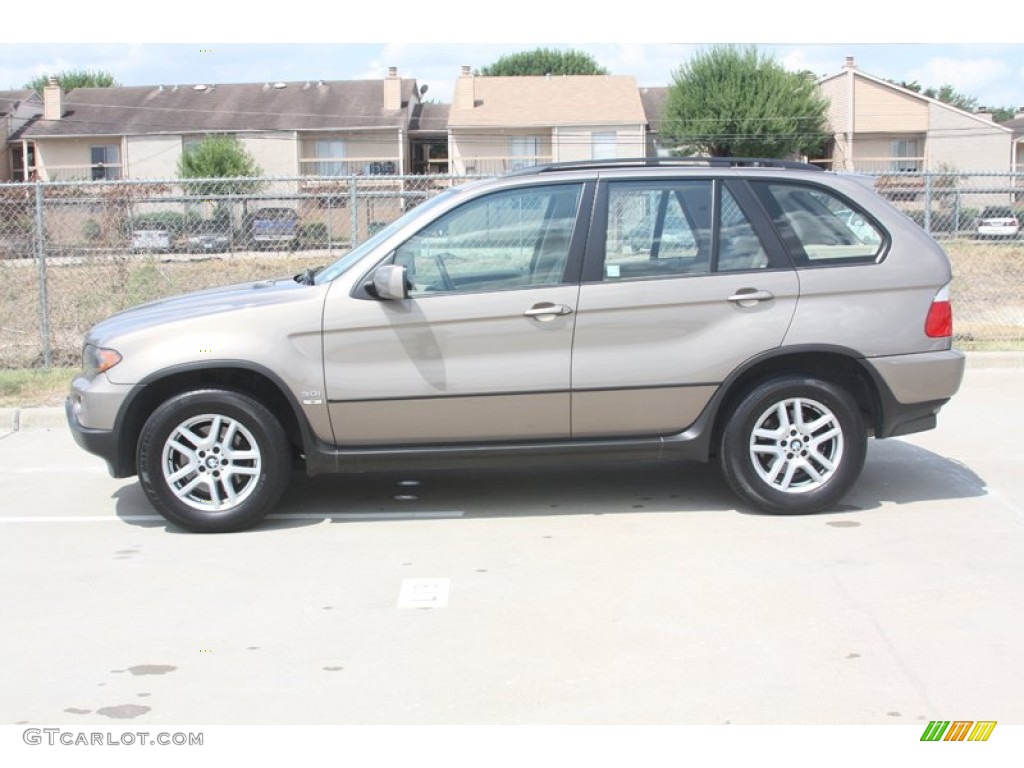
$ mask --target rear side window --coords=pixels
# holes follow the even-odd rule
[[[1015,218],[1014,212],[1008,207],[986,207],[983,211],[981,218]]]
[[[608,185],[604,262],[601,280],[608,281],[641,278],[705,275],[717,272],[758,270],[770,267],[769,257],[746,215],[729,189],[706,179],[702,180],[639,182],[613,182]]]
[[[882,232],[863,211],[826,189],[814,186],[773,182],[752,182],[752,186],[790,250],[795,263],[803,266],[876,262],[881,255],[886,241]]]

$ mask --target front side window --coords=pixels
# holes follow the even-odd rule
[[[851,204],[826,189],[804,185],[769,182],[756,182],[752,185],[790,249],[797,265],[821,265],[866,262],[875,262],[881,254],[885,240],[881,231],[866,215]]]
[[[412,286],[410,296],[502,290],[558,284],[563,278],[582,189],[580,184],[531,187],[492,194],[468,202],[434,221],[397,249],[394,263],[405,266]]]

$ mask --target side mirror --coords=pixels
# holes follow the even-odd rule
[[[408,283],[406,275],[406,267],[392,264],[379,266],[372,274],[372,291],[377,298],[384,300],[402,300],[408,298]]]

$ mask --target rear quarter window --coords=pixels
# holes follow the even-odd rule
[[[888,239],[882,229],[859,207],[828,189],[819,186],[779,182],[756,181],[751,185],[798,266],[822,266],[877,262],[882,256]]]

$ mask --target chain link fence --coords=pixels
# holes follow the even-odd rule
[[[1024,218],[1024,173],[941,172],[880,173],[873,176],[875,189],[892,202],[940,242],[950,257],[954,271],[953,298],[956,340],[960,346],[989,349],[1019,349],[1024,343],[1024,234],[1020,231]]]
[[[0,369],[79,365],[81,339],[90,325],[115,312],[146,301],[208,287],[298,273],[305,268],[330,263],[407,210],[452,185],[466,182],[465,176],[364,176],[249,179],[173,180],[13,183],[0,185]],[[1024,239],[1011,230],[977,229],[984,216],[1009,210],[1019,223],[1024,217],[1024,174],[903,173],[876,175],[875,187],[941,242],[954,262],[954,302],[958,341],[992,349],[1017,348],[1024,342]]]
[[[82,338],[91,325],[117,311],[158,298],[214,286],[295,274],[306,268],[328,264],[423,200],[465,179],[437,176],[382,176],[308,177],[297,178],[196,180],[184,186],[180,180],[18,183],[0,185],[0,369],[78,365]]]

